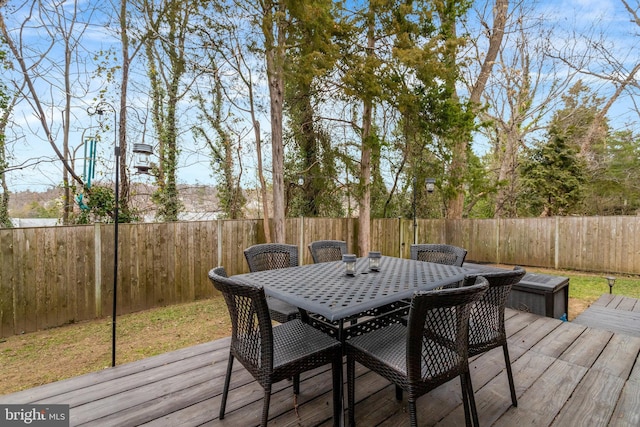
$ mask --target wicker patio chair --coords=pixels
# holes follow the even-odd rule
[[[314,263],[328,262],[333,261],[338,261],[342,260],[342,255],[347,253],[347,244],[345,241],[335,240],[320,240],[309,243],[308,247]]]
[[[507,298],[512,287],[518,283],[526,273],[525,269],[517,266],[513,270],[502,272],[486,272],[468,275],[469,277],[478,276],[485,277],[489,283],[489,289],[475,306],[471,313],[469,323],[469,356],[477,355],[497,347],[502,347],[503,351],[513,407],[517,407],[517,401],[507,342],[504,317]]]
[[[456,246],[443,244],[412,244],[410,248],[410,257],[414,260],[425,261],[449,265],[462,266],[467,253],[467,250]]]
[[[294,245],[271,243],[254,245],[244,250],[245,258],[251,272],[298,266],[298,247]],[[288,321],[299,317],[299,311],[297,307],[276,298],[267,297],[267,301],[272,319],[281,323],[284,323]]]
[[[466,425],[478,425],[478,420],[468,364],[468,320],[471,309],[475,301],[479,300],[489,287],[486,279],[479,277],[473,286],[419,292],[413,295],[409,317],[408,326],[397,323],[348,340],[345,345],[347,358],[348,414],[350,426],[355,425],[354,405],[355,401],[355,365],[356,361],[384,377],[396,385],[396,399],[401,400],[403,391],[407,392],[411,426],[417,426],[416,399],[424,394],[456,377],[460,377]]]
[[[412,244],[410,247],[410,258],[413,260],[437,263],[447,265],[462,266],[467,253],[465,249],[456,246],[443,244]],[[459,287],[462,283],[454,283],[443,287],[445,288],[454,287]],[[407,320],[406,311],[402,319],[405,324]],[[404,303],[409,304],[411,300],[403,300]]]
[[[209,277],[213,284],[223,295],[231,318],[232,332],[229,357],[219,415],[219,419],[224,419],[226,405],[234,359],[238,359],[264,389],[264,399],[261,426],[267,425],[272,384],[284,379],[294,377],[293,391],[296,395],[299,391],[299,377],[300,373],[331,363],[333,372],[333,411],[334,425],[338,425],[342,416],[341,387],[339,372],[342,367],[342,356],[340,343],[336,340],[297,319],[273,327],[263,287],[256,287],[228,278],[223,267],[216,267],[209,272]]]

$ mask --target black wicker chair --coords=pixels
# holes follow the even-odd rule
[[[408,326],[397,323],[354,338],[346,342],[349,424],[355,425],[354,405],[355,401],[355,365],[356,361],[381,375],[396,385],[396,399],[402,400],[402,390],[407,392],[411,426],[417,426],[416,399],[431,390],[456,377],[460,377],[466,424],[478,424],[478,420],[468,364],[468,320],[471,309],[475,301],[479,300],[489,287],[485,278],[478,277],[474,286],[419,292],[412,297]]]
[[[462,266],[468,250],[456,246],[443,244],[412,244],[410,247],[410,259],[415,260],[443,264],[447,265]],[[458,287],[462,284],[458,282],[445,286],[443,288],[453,288]],[[401,320],[406,324],[407,319],[406,310]],[[411,300],[403,300],[404,303],[409,304]]]
[[[465,249],[456,246],[443,244],[412,244],[410,248],[410,257],[414,260],[425,261],[449,265],[462,266],[467,253]]]
[[[342,368],[342,356],[340,343],[336,340],[297,319],[276,326],[272,325],[263,288],[251,286],[228,278],[223,267],[216,267],[209,272],[209,277],[213,284],[223,295],[231,317],[232,333],[228,363],[219,415],[219,419],[224,419],[226,405],[234,359],[238,359],[264,389],[264,399],[261,426],[267,425],[272,384],[287,378],[294,378],[293,390],[296,395],[299,391],[299,377],[300,373],[331,363],[333,371],[333,411],[334,425],[338,425],[342,416],[342,405],[338,370]]]
[[[347,253],[347,244],[345,241],[335,240],[322,240],[311,242],[308,246],[314,263],[328,262],[333,261],[338,261],[342,260],[342,255]]]
[[[245,258],[251,272],[298,266],[298,247],[294,245],[271,243],[254,245],[244,250]],[[267,296],[267,301],[272,319],[281,323],[284,323],[288,321],[299,317],[299,312],[298,308],[281,300]]]
[[[513,406],[517,406],[517,401],[507,342],[504,318],[506,301],[512,286],[517,284],[527,272],[517,265],[512,271],[470,274],[468,277],[481,276],[486,278],[489,283],[489,289],[475,306],[471,313],[469,323],[469,356],[477,355],[497,347],[503,347],[505,363]]]

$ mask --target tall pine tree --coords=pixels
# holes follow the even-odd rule
[[[530,151],[523,162],[522,169],[522,179],[528,196],[522,200],[530,215],[548,216],[567,215],[576,212],[583,196],[583,185],[585,181],[585,162],[578,154],[577,149],[567,143],[567,137],[556,126],[552,126],[549,132],[549,140],[545,143],[541,143]]]

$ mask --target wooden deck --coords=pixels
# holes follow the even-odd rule
[[[632,298],[609,294],[605,294],[583,312],[574,319],[575,323],[591,327],[595,327],[616,333],[620,333],[638,337],[640,337],[640,300]]]
[[[517,408],[511,407],[508,387],[501,350],[496,349],[471,360],[472,376],[482,426],[640,426],[640,338],[611,332],[533,314],[508,310],[507,330],[519,403]],[[71,425],[128,426],[138,425],[161,426],[250,426],[259,423],[263,391],[240,365],[236,364],[225,420],[221,421],[217,418],[228,354],[227,338],[8,395],[0,396],[0,403],[61,403],[70,405]],[[277,383],[271,400],[269,426],[331,426],[331,382],[329,369],[320,369],[303,376],[296,412],[289,380]],[[359,366],[356,415],[359,426],[387,426],[408,425],[406,402],[396,403],[393,387],[380,377]],[[454,380],[421,398],[418,405],[420,425],[460,426],[464,420],[458,380]]]

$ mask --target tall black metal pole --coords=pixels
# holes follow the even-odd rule
[[[97,114],[102,117],[105,111],[102,107],[107,106],[111,108],[114,114],[114,139],[115,173],[114,216],[113,214],[114,224],[114,242],[113,283],[112,338],[112,368],[116,363],[116,328],[117,306],[118,261],[118,248],[119,238],[118,234],[119,218],[119,191],[120,157],[120,149],[117,128],[117,112],[114,106],[104,101],[98,104],[95,108],[88,108],[89,115]]]
[[[119,177],[120,153],[120,149],[116,127],[117,127],[117,115],[114,108],[114,121],[115,147],[114,151],[115,157],[115,187],[114,210],[114,261],[113,284],[113,300],[112,323],[112,367],[116,366],[116,330],[117,308],[117,296],[118,274],[118,249],[119,237],[118,233],[119,225]]]
[[[112,368],[116,363],[116,329],[117,307],[117,286],[118,282],[117,278],[118,274],[118,246],[119,238],[118,234],[119,214],[119,165],[120,149],[119,145],[116,145],[115,150],[116,161],[115,164],[116,169],[115,180],[114,226],[114,256],[113,289],[113,300],[112,323]]]

